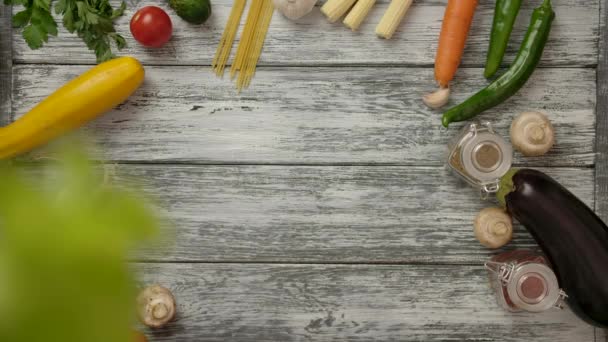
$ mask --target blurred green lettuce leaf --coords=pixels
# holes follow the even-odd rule
[[[134,315],[134,280],[126,261],[134,247],[153,236],[159,230],[159,222],[151,204],[140,195],[123,187],[115,187],[104,183],[103,177],[80,150],[67,150],[59,154],[60,163],[53,168],[53,172],[36,172],[36,176],[24,175],[20,167],[0,166],[0,341],[25,342],[130,342],[130,330]],[[53,187],[45,186],[52,183]]]

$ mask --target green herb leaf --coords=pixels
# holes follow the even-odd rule
[[[56,14],[60,14],[66,12],[67,8],[67,1],[65,0],[58,0],[55,4],[54,8]]]
[[[83,41],[90,50],[94,51],[99,63],[115,57],[112,51],[112,44],[119,50],[127,46],[124,38],[116,33],[113,21],[122,16],[126,8],[126,2],[121,2],[120,8],[114,9],[108,0],[56,0],[54,7],[54,13],[63,16],[62,21],[65,28],[71,33],[76,33]],[[30,48],[35,49],[42,47],[48,40],[49,35],[55,36],[58,34],[57,25],[51,14],[52,8],[52,0],[4,0],[5,4],[22,5],[26,8],[13,16],[13,26],[23,28],[23,35]]]
[[[44,45],[42,44],[48,40],[48,36],[41,26],[32,24],[31,24],[24,28],[23,32],[23,36],[26,42],[31,49],[38,49]]]
[[[40,7],[35,7],[32,12],[31,16],[31,20],[32,24],[39,26],[41,31],[43,31],[48,34],[55,36],[57,35],[57,25],[54,19],[48,10],[46,10]]]
[[[20,5],[26,7],[26,9],[30,8],[32,6],[28,6],[28,4],[29,0],[4,0],[4,4],[7,5],[11,5],[18,6]]]
[[[115,57],[114,56],[112,52],[109,48],[104,48],[102,49],[98,49],[96,50],[96,54],[98,61],[103,62],[111,59]]]
[[[114,20],[123,15],[125,10],[126,10],[126,3],[123,1],[121,4],[120,8],[117,9],[112,11],[112,15],[111,15],[110,19]]]
[[[125,47],[126,47],[127,44],[124,38],[121,36],[117,34],[110,34],[110,37],[113,39],[119,50]]]
[[[35,7],[45,11],[46,12],[50,13],[51,0],[33,0],[33,3]]]
[[[22,11],[15,14],[12,19],[13,25],[15,27],[23,28],[24,27],[30,22],[31,14],[31,9],[27,9]]]

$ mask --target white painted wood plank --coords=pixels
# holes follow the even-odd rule
[[[387,7],[387,0],[376,5],[357,33],[353,33],[340,23],[330,24],[316,8],[313,13],[296,23],[290,21],[277,14],[273,18],[260,63],[264,65],[357,64],[367,64],[432,65],[446,1],[424,1],[415,2],[393,40],[387,41],[375,37],[374,29]],[[181,20],[170,10],[174,26],[174,34],[172,42],[162,49],[152,50],[140,47],[131,37],[128,26],[130,18],[137,9],[147,4],[160,5],[158,1],[131,1],[125,16],[118,21],[118,31],[126,37],[130,47],[121,54],[136,56],[148,64],[209,65],[229,14],[233,0],[213,0],[213,17],[203,26],[190,25]],[[557,17],[542,63],[546,65],[597,65],[598,20],[599,0],[565,0],[553,2]],[[94,56],[86,48],[80,39],[60,29],[60,38],[53,39],[42,49],[34,51],[29,49],[17,31],[13,35],[16,61],[20,63],[94,63]],[[474,22],[463,63],[470,66],[482,66],[485,62],[489,35],[493,14],[494,0],[481,0]],[[506,62],[512,61],[527,28],[532,10],[538,3],[531,1],[524,4],[511,40]]]
[[[0,125],[6,125],[10,120],[11,111],[12,77],[12,45],[11,6],[4,5],[0,7]]]
[[[608,219],[608,123],[608,84],[608,42],[608,1],[601,0],[600,17],[600,25],[599,29],[601,38],[599,45],[598,63],[597,72],[597,101],[596,150],[595,189],[595,210],[600,217],[604,220]],[[595,342],[608,342],[608,335],[605,329],[595,328]]]
[[[495,252],[482,247],[474,238],[472,222],[480,209],[495,205],[492,201],[482,201],[477,193],[441,167],[345,166],[298,167],[294,166],[119,165],[117,180],[143,183],[142,187],[157,198],[162,211],[173,224],[163,241],[173,241],[171,245],[143,250],[136,258],[143,260],[261,262],[385,262],[480,263]],[[554,168],[544,170],[561,182],[589,205],[593,206],[593,169]],[[514,239],[507,249],[519,247],[535,248],[536,244],[527,231],[517,226]]]
[[[166,328],[153,332],[147,331],[152,341],[434,341],[543,341],[552,342],[593,341],[593,328],[577,318],[568,310],[557,310],[539,314],[510,314],[499,308],[488,285],[487,275],[481,266],[467,266],[307,265],[209,264],[137,264],[143,283],[160,283],[172,289],[178,304],[178,319]]]
[[[206,69],[194,67],[146,67],[146,83],[126,104],[102,117],[89,126],[89,132],[97,136],[109,160],[132,161],[173,161],[207,163],[387,163],[411,165],[442,165],[447,142],[460,129],[457,123],[447,132],[440,126],[440,114],[425,107],[420,98],[427,91],[433,89],[432,70],[424,68],[349,67],[335,68],[263,68],[258,71],[251,88],[238,95],[232,82],[217,79]],[[588,69],[549,68],[536,71],[528,85],[506,103],[481,115],[480,119],[491,120],[503,136],[507,137],[512,118],[519,112],[537,109],[548,113],[557,130],[557,145],[548,155],[538,158],[524,158],[517,154],[516,161],[527,165],[593,165],[594,158],[595,106],[595,70]],[[55,89],[88,68],[84,66],[27,65],[15,67],[13,112],[21,116]],[[481,69],[463,69],[453,86],[453,103],[458,103],[485,85]]]

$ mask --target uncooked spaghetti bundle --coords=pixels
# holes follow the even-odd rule
[[[230,71],[231,79],[236,77],[236,84],[239,91],[249,86],[256,69],[257,63],[261,54],[264,42],[272,17],[274,11],[274,7],[271,0],[252,0],[236,53]],[[246,0],[236,0],[231,13],[219,46],[212,64],[213,68],[218,76],[222,76],[231,51],[234,38],[236,34],[245,5]]]
[[[212,62],[212,67],[218,76],[222,76],[232,48],[233,42],[237,32],[241,18],[243,12],[246,4],[246,0],[236,0],[232,8],[229,18]]]

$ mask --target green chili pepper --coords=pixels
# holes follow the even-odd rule
[[[443,114],[442,123],[446,128],[452,122],[465,121],[503,102],[517,92],[527,81],[540,61],[545,45],[548,39],[551,27],[555,14],[552,8],[550,0],[544,0],[544,2],[537,8],[533,12],[530,25],[516,58],[508,71],[503,74],[488,86],[471,97],[462,103],[450,109]]]
[[[497,0],[496,3],[491,34],[489,47],[484,75],[487,79],[495,74],[499,68],[503,58],[513,27],[515,21],[519,12],[520,7],[522,0]]]

